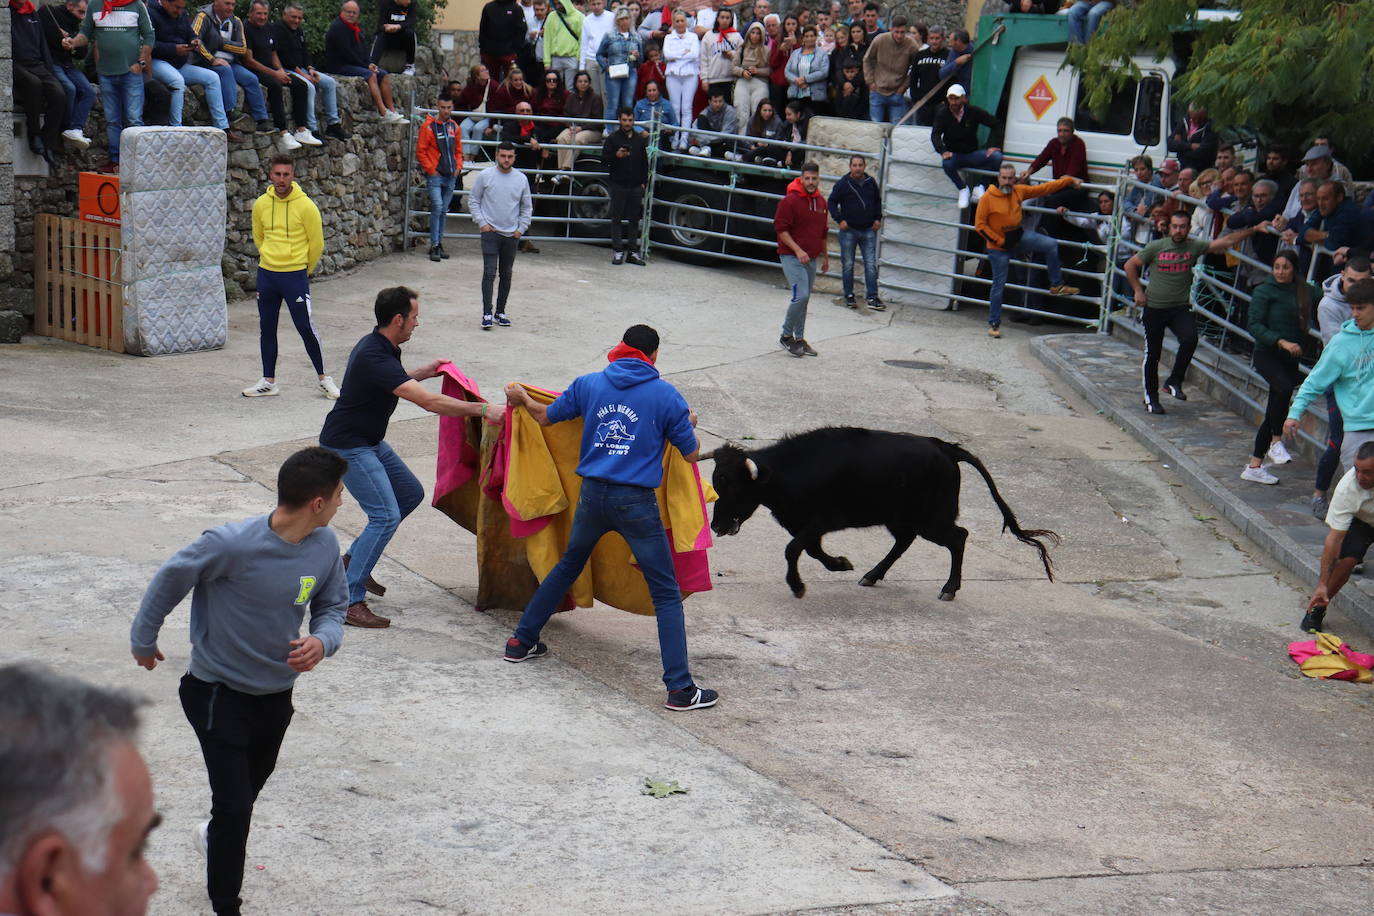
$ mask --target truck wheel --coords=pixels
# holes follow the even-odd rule
[[[725,195],[715,190],[660,180],[657,188],[661,202],[657,205],[654,218],[656,222],[666,225],[653,227],[654,242],[675,246],[673,250],[665,249],[665,253],[690,263],[709,264],[715,261],[710,255],[724,251],[726,240],[706,233],[724,231],[726,221],[724,213]],[[677,172],[673,176],[699,182],[711,182],[714,175],[702,172]]]
[[[575,161],[574,170],[580,172],[594,172],[598,174],[575,177],[572,181],[570,194],[578,199],[570,201],[570,216],[580,221],[605,220],[609,215],[610,194],[608,180],[599,159],[583,158]],[[570,236],[589,238],[609,238],[609,227],[605,224],[588,224],[584,222],[569,223],[568,231]]]

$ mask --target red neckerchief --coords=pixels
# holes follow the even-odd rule
[[[103,19],[111,10],[128,5],[135,0],[104,0],[101,14],[99,18]]]
[[[10,0],[9,6],[16,14],[23,16],[35,14],[35,7],[31,0]]]
[[[653,366],[652,360],[641,351],[627,344],[622,341],[610,350],[608,354],[608,362],[613,362],[618,360],[627,358],[638,359],[647,363]]]
[[[362,39],[360,27],[344,19],[340,13],[339,21],[343,22],[353,33],[357,42],[362,44]]]
[[[726,42],[729,34],[739,34],[737,29],[732,25],[718,33],[718,44]]]
[[[533,133],[535,124],[532,120],[528,121],[519,121],[520,135],[523,137],[528,136]]]

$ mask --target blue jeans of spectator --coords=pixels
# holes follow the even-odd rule
[[[995,172],[999,169],[1002,161],[1002,155],[1000,151],[990,154],[985,150],[978,150],[968,153],[953,153],[950,158],[942,160],[942,166],[945,172],[957,189],[962,190],[967,187],[960,173],[962,169],[968,168],[979,169]],[[984,179],[982,183],[987,184],[988,180]]]
[[[617,113],[621,107],[633,108],[635,102],[634,98],[637,80],[637,73],[632,65],[629,76],[621,78],[605,77],[605,120],[614,123],[617,119]]]
[[[269,120],[269,114],[265,101],[261,85],[256,74],[243,65],[235,63],[231,65],[232,74],[235,81],[243,90],[248,109],[254,119],[258,121]]]
[[[456,183],[456,176],[451,175],[447,176],[437,174],[426,177],[426,182],[431,204],[430,227],[431,247],[442,244],[442,236]]]
[[[96,98],[95,90],[85,75],[79,69],[60,67],[53,67],[53,74],[62,86],[66,95],[67,115],[63,129],[84,131],[84,127]]]
[[[1086,43],[1097,30],[1103,17],[1115,6],[1115,0],[1076,0],[1067,15],[1070,42]]]
[[[481,289],[484,316],[493,314],[493,286],[499,273],[499,284],[496,291],[495,314],[504,314],[511,286],[514,259],[517,254],[519,239],[493,231],[480,233],[480,243],[483,259],[483,271],[481,279]]]
[[[842,274],[842,289],[846,298],[854,296],[854,266],[856,246],[860,248],[864,266],[864,275],[866,298],[870,301],[878,299],[878,287],[877,278],[878,270],[876,250],[877,244],[877,229],[870,228],[865,230],[849,229],[840,229],[839,234]]]
[[[177,127],[182,126],[186,82],[180,70],[165,60],[153,59],[152,64],[152,74],[154,78],[168,88],[170,95],[170,106],[169,110],[170,126]]]
[[[210,68],[202,67],[189,62],[180,68],[180,74],[187,86],[198,85],[203,88],[212,123],[218,129],[227,130],[229,126],[226,109],[223,98],[222,86],[218,74]],[[157,77],[156,61],[154,73]]]
[[[118,163],[121,131],[126,127],[142,126],[144,100],[143,75],[127,72],[112,76],[101,74],[99,78],[101,90],[102,104],[107,123],[107,138],[110,161]]]
[[[315,109],[315,97],[317,88],[321,98],[327,125],[340,124],[340,119],[337,104],[337,83],[331,76],[317,71],[318,84],[293,71],[292,78],[304,84],[306,92],[305,124],[312,133],[317,132],[319,127]]]
[[[513,635],[528,647],[536,644],[543,628],[588,561],[599,540],[608,532],[617,531],[627,542],[646,581],[655,609],[665,687],[670,691],[691,686],[681,593],[675,574],[671,549],[660,515],[655,490],[592,478],[583,479],[578,504],[566,552],[541,583],[526,607]]]
[[[347,581],[350,604],[365,600],[365,583],[402,521],[418,507],[424,496],[424,487],[389,445],[383,440],[377,446],[333,449],[349,463],[343,482],[348,492],[367,515],[368,523],[347,551],[350,561],[347,573]]]
[[[1343,417],[1335,399],[1334,389],[1328,389],[1326,397],[1328,420],[1328,427],[1326,447],[1318,462],[1314,490],[1323,493],[1329,492],[1338,469],[1341,463],[1341,449],[1344,437]]]
[[[796,338],[804,338],[804,331],[810,294],[815,282],[817,263],[814,257],[804,264],[794,255],[784,254],[780,256],[781,266],[790,288],[791,297],[781,331],[782,336]]]
[[[474,141],[479,141],[483,139],[483,132],[492,124],[489,118],[479,119],[470,117],[464,119],[460,125],[460,130],[463,140],[462,152],[466,161],[478,156],[478,151],[484,149],[475,145]]]
[[[1057,242],[1050,237],[1034,232],[1025,232],[1017,245],[1008,251],[989,247],[987,253],[992,269],[992,281],[989,299],[989,325],[995,327],[1000,326],[1003,294],[1007,280],[1009,263],[1013,257],[1024,257],[1029,254],[1039,255],[1044,259],[1049,276],[1050,287],[1061,285],[1063,281]]]
[[[907,100],[903,94],[899,93],[888,94],[872,91],[869,95],[869,116],[871,121],[878,123],[897,123],[905,113],[907,108]]]

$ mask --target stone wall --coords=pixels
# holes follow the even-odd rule
[[[334,273],[400,249],[405,177],[414,142],[408,124],[382,125],[363,80],[340,79],[339,106],[352,139],[293,151],[299,184],[321,209],[326,247],[317,275]],[[85,131],[94,141],[89,151],[64,155],[61,168],[47,177],[21,176],[16,179],[13,218],[0,219],[0,240],[8,227],[16,233],[13,245],[0,244],[0,272],[5,268],[7,252],[14,250],[13,294],[16,308],[27,316],[33,313],[34,214],[42,212],[74,217],[78,213],[77,172],[96,168],[106,157],[105,124],[98,102]],[[272,134],[248,134],[248,142],[231,145],[227,177],[228,219],[223,266],[227,294],[232,302],[254,288],[256,253],[251,234],[252,203],[267,187],[267,168],[271,157],[279,151]],[[404,112],[414,89],[416,105],[428,105],[436,93],[439,77],[426,75],[435,61],[422,50],[420,77],[392,76],[396,102]],[[208,124],[200,88],[188,89],[183,124]],[[7,161],[11,144],[5,142],[0,148]],[[0,195],[7,187],[0,171]],[[9,116],[3,118],[3,130],[9,130]],[[0,197],[0,213],[4,213],[5,200]]]
[[[0,81],[0,343],[17,341],[25,323],[16,309],[17,303],[25,298],[13,286],[15,235],[15,212],[14,207],[15,181],[13,165],[13,85],[11,77],[11,46],[10,15],[0,16],[0,73],[5,76]]]

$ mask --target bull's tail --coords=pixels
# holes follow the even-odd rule
[[[979,459],[959,445],[938,439],[933,439],[952,460],[969,464],[980,474],[985,481],[992,497],[1002,514],[1004,522],[1003,531],[1010,530],[1017,539],[1036,547],[1048,578],[1053,581],[1053,566],[1045,544],[1039,539],[1044,538],[1056,545],[1062,540],[1057,533],[1048,529],[1022,529],[1010,507],[1001,496],[989,472]]]

